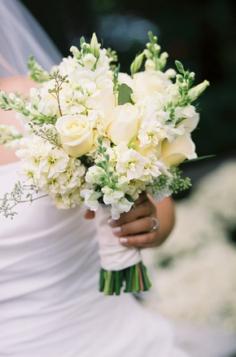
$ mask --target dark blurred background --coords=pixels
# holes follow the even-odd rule
[[[197,73],[197,80],[209,79],[211,86],[200,100],[199,109],[202,113],[199,129],[194,133],[199,155],[217,154],[213,164],[235,154],[236,150],[236,98],[235,94],[236,66],[236,48],[235,44],[236,34],[236,1],[230,0],[214,0],[196,1],[182,0],[176,1],[152,0],[60,0],[40,1],[24,0],[23,2],[39,21],[54,41],[63,54],[67,56],[70,45],[78,45],[80,36],[84,35],[88,39],[94,31],[103,42],[104,46],[110,46],[117,50],[120,57],[122,71],[128,70],[131,61],[137,51],[141,51],[147,39],[147,31],[151,30],[157,34],[163,49],[167,51],[170,56],[169,65],[173,65],[173,59],[181,59],[186,66]],[[212,165],[212,160],[204,164],[204,167]]]

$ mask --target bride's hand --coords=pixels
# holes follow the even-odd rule
[[[173,201],[169,198],[164,199],[163,201],[157,204],[152,198],[146,195],[142,195],[135,203],[135,205],[130,212],[122,214],[119,220],[110,220],[109,223],[112,228],[113,234],[120,239],[121,244],[128,247],[145,248],[155,247],[161,245],[166,240],[174,225],[174,206]],[[94,218],[94,213],[90,211],[86,211],[86,218],[90,219]]]

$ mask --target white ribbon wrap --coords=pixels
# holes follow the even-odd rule
[[[108,220],[110,217],[110,211],[109,207],[104,206],[100,206],[96,213],[96,220],[97,231],[96,236],[98,240],[99,244],[99,253],[101,260],[101,265],[103,269],[110,271],[112,270],[117,271],[121,270],[136,264],[142,260],[140,250],[136,248],[128,248],[120,244],[118,237],[114,236],[112,232],[111,228],[108,224]]]

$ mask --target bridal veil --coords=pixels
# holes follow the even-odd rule
[[[3,77],[27,74],[27,60],[31,54],[36,58],[37,62],[41,64],[44,68],[49,69],[53,64],[57,64],[61,58],[60,54],[52,42],[39,24],[22,4],[17,0],[1,0],[0,3],[0,77]]]

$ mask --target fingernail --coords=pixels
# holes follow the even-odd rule
[[[116,227],[112,228],[112,230],[113,234],[117,234],[121,232],[121,227]]]
[[[119,240],[121,244],[126,244],[128,242],[128,238],[123,237],[119,239]]]

